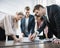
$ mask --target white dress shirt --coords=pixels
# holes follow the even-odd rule
[[[25,20],[25,28],[26,26],[25,31],[28,32],[28,28],[29,18],[25,18],[26,22]]]

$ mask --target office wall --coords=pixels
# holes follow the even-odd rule
[[[32,12],[32,11],[34,4],[35,0],[0,0],[0,11],[4,12],[8,14],[13,14],[13,15],[17,12],[21,11],[24,12],[25,5],[26,6],[30,6],[31,10],[31,14]]]
[[[30,6],[31,10],[31,14],[34,6],[34,5],[38,4],[42,4],[44,6],[52,4],[56,4],[60,5],[60,0],[0,0],[0,11],[4,12],[8,14],[13,14],[13,15],[17,12],[21,11],[24,12],[25,5],[26,6]]]

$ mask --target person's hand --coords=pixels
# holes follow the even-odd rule
[[[30,33],[28,37],[31,41],[31,36],[32,36]]]
[[[15,43],[16,42],[19,42],[21,40],[18,38],[14,38]]]
[[[11,35],[11,36],[14,40],[15,42],[19,42],[19,38],[16,37],[16,35]]]
[[[14,41],[19,42],[21,42],[23,40],[23,36],[18,37],[20,38],[15,38]]]
[[[51,42],[58,44],[60,44],[60,39],[55,39]]]
[[[36,36],[35,32],[34,34],[30,35],[29,34],[29,38],[31,41],[35,41],[34,40]]]
[[[31,40],[34,41],[36,36],[36,34],[33,34]]]
[[[24,33],[19,34],[22,36],[24,36]]]
[[[19,40],[22,41],[23,37],[24,34],[22,32],[19,37]]]
[[[20,36],[19,39],[21,42],[23,40],[23,36]]]

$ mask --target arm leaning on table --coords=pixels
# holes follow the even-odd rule
[[[5,34],[7,35],[11,35],[11,36],[15,41],[19,41],[18,40],[15,35],[15,31],[13,30],[12,25],[13,23],[10,22],[14,20],[11,19],[11,16],[5,16],[4,22]]]

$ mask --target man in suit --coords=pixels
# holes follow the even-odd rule
[[[37,15],[43,16],[44,14],[47,18],[47,23],[46,23],[48,27],[48,38],[52,38],[53,37],[53,33],[57,38],[60,38],[60,7],[57,5],[52,5],[48,6],[45,8],[41,5],[39,4],[35,6],[33,12]],[[60,41],[59,39],[58,42],[54,42],[57,43],[59,43]],[[43,27],[43,29],[44,29],[44,28]]]
[[[10,36],[11,38],[12,40],[12,38],[16,41],[20,41],[20,39],[16,37],[16,31],[18,20],[20,20],[21,19],[23,14],[20,12],[18,13],[14,16],[9,16],[11,15],[6,16],[1,20],[0,21],[0,41],[5,41],[6,37],[6,36]]]
[[[21,30],[24,37],[29,37],[29,39],[34,32],[35,22],[34,16],[30,14],[30,9],[27,5],[27,7],[25,7],[25,16],[21,21]]]

